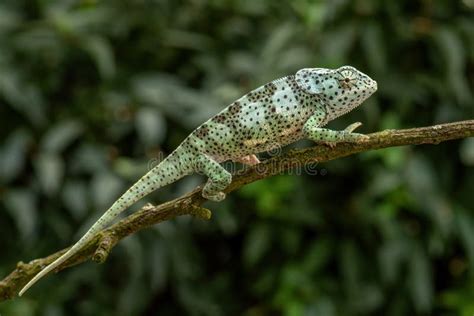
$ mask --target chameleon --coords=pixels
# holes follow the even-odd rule
[[[259,164],[257,153],[268,151],[304,138],[317,142],[333,146],[339,142],[359,142],[367,140],[369,136],[352,132],[362,124],[357,122],[340,131],[323,128],[327,123],[349,112],[360,105],[377,90],[377,82],[362,72],[351,66],[343,66],[336,69],[318,68],[304,68],[291,75],[274,80],[249,92],[229,105],[220,112],[195,129],[174,151],[142,177],[123,194],[112,205],[68,251],[42,270],[23,287],[19,294],[20,296],[41,278],[55,269],[75,254],[102,229],[124,210],[151,192],[193,173],[203,173],[208,179],[202,190],[202,196],[209,200],[218,202],[223,200],[226,195],[223,191],[232,182],[232,176],[220,163],[230,160],[248,165]]]

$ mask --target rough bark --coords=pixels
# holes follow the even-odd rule
[[[231,185],[227,188],[226,193],[231,192],[249,183],[278,174],[289,169],[315,163],[319,163],[347,156],[364,151],[406,145],[437,144],[446,141],[474,136],[474,120],[469,120],[420,128],[396,130],[387,130],[371,134],[368,141],[355,144],[347,143],[340,143],[333,147],[323,146],[318,146],[290,151],[283,155],[271,158],[257,165],[248,168],[233,177]],[[76,265],[90,259],[100,263],[104,262],[112,249],[121,239],[140,230],[155,224],[183,215],[190,215],[209,220],[212,212],[200,206],[206,201],[201,196],[199,187],[191,192],[173,200],[156,206],[149,204],[138,211],[104,230],[86,245],[82,250],[59,267],[56,272],[70,266]],[[22,287],[36,274],[43,268],[52,262],[68,249],[64,249],[46,257],[33,260],[28,263],[18,262],[16,268],[0,282],[0,302],[14,298]]]

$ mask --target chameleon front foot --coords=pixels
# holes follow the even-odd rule
[[[332,131],[337,133],[339,133],[334,135],[334,138],[330,138],[330,140],[323,140],[319,138],[313,140],[319,143],[331,147],[329,148],[333,148],[337,145],[335,144],[342,142],[355,143],[367,141],[369,138],[368,136],[363,134],[357,133],[353,133],[346,130],[342,130],[344,131]],[[326,134],[323,135],[326,136]]]
[[[341,142],[361,142],[366,141],[370,138],[366,135],[358,133],[354,133],[343,131]]]
[[[204,191],[203,190],[202,195],[203,197],[211,201],[218,202],[219,202],[225,199],[226,195],[224,192],[218,192],[213,194],[207,193]]]
[[[352,132],[356,129],[363,124],[359,122],[354,123],[350,125],[345,129],[341,131],[336,131],[325,128],[318,127],[321,123],[321,117],[324,117],[324,114],[317,112],[304,124],[303,130],[306,136],[310,139],[318,143],[321,143],[333,147],[340,142],[357,142],[366,141],[369,137],[366,135]]]
[[[352,132],[363,124],[360,122],[356,122],[351,124],[344,129],[343,133],[345,133],[344,137],[344,141],[353,142],[365,141],[369,139],[370,138],[366,135],[358,133],[354,133]]]
[[[356,129],[361,126],[362,126],[362,123],[360,122],[355,122],[351,124],[344,129],[344,131],[351,133]]]

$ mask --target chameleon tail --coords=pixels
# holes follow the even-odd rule
[[[158,165],[151,170],[140,179],[121,196],[93,225],[78,242],[77,242],[65,253],[41,271],[23,287],[19,293],[19,297],[23,294],[35,283],[44,276],[55,269],[74,255],[100,231],[118,215],[130,206],[148,194],[159,188],[176,181],[192,172],[190,165],[186,159],[186,152],[181,145]]]

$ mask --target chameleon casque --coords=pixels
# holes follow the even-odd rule
[[[295,74],[272,81],[244,95],[193,131],[177,148],[158,165],[152,169],[127,190],[68,251],[36,275],[20,292],[20,296],[37,281],[71,257],[120,213],[137,201],[153,191],[194,172],[198,172],[207,176],[208,180],[202,191],[203,198],[218,202],[225,198],[224,190],[231,182],[231,174],[221,166],[220,162],[230,160],[252,165],[260,162],[255,154],[273,149],[296,141],[303,138],[307,138],[316,142],[332,145],[338,142],[357,142],[367,140],[367,135],[352,133],[361,123],[354,123],[342,131],[335,131],[322,127],[332,120],[350,111],[358,106],[377,90],[377,83],[365,74],[350,66],[343,66],[337,69],[311,68],[301,69]]]

